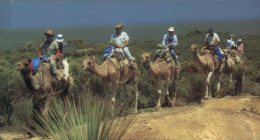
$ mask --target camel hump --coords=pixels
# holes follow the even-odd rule
[[[117,69],[121,69],[122,68],[129,64],[129,61],[126,59],[124,59],[119,61],[118,59],[114,58],[109,58],[115,65]]]

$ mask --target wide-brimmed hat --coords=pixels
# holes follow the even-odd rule
[[[43,33],[46,35],[52,36],[56,36],[54,34],[54,31],[51,29],[49,29]]]
[[[174,32],[175,31],[174,27],[169,27],[167,30],[170,32]]]
[[[113,27],[118,28],[122,28],[123,27],[122,23],[118,23]]]
[[[57,35],[55,40],[58,42],[63,42],[64,40],[63,35],[61,34],[59,34]]]
[[[242,39],[241,38],[237,40],[238,42],[242,42]]]

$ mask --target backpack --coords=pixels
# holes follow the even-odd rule
[[[33,58],[31,62],[32,66],[32,70],[33,74],[35,71],[36,73],[38,69],[41,62],[40,58],[36,57],[37,58]]]
[[[105,47],[104,54],[110,54],[112,51],[113,50],[113,46],[110,46],[106,48]]]

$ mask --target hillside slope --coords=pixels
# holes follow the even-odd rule
[[[142,113],[137,116],[138,119],[135,128],[140,127],[145,127],[149,133],[152,139],[161,139],[178,140],[182,139],[187,140],[197,140],[204,139],[217,140],[221,139],[230,140],[260,140],[260,98],[252,96],[242,96],[240,97],[234,97],[216,98],[209,100],[205,101],[202,106],[191,106],[179,107],[163,109],[161,111],[153,112]]]

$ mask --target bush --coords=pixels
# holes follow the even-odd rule
[[[205,87],[206,83],[204,82],[206,82],[205,78],[206,80],[206,75],[204,74],[196,73],[198,74],[189,75],[188,79],[189,81],[189,86],[187,99],[188,103],[195,102],[199,103],[200,104],[205,92]]]
[[[129,117],[123,117],[112,119],[111,116],[111,107],[110,102],[102,99],[91,96],[86,96],[88,97],[83,98],[77,103],[74,101],[69,101],[64,104],[56,100],[50,108],[49,114],[45,117],[38,115],[38,117],[42,123],[40,124],[34,122],[32,123],[36,130],[27,129],[35,135],[40,136],[49,136],[54,139],[57,140],[102,140],[106,139],[110,140],[117,139],[122,139],[124,136],[127,139],[131,139],[138,136],[142,134],[142,130],[136,130],[131,133],[126,134],[132,126],[136,117],[133,115]]]

